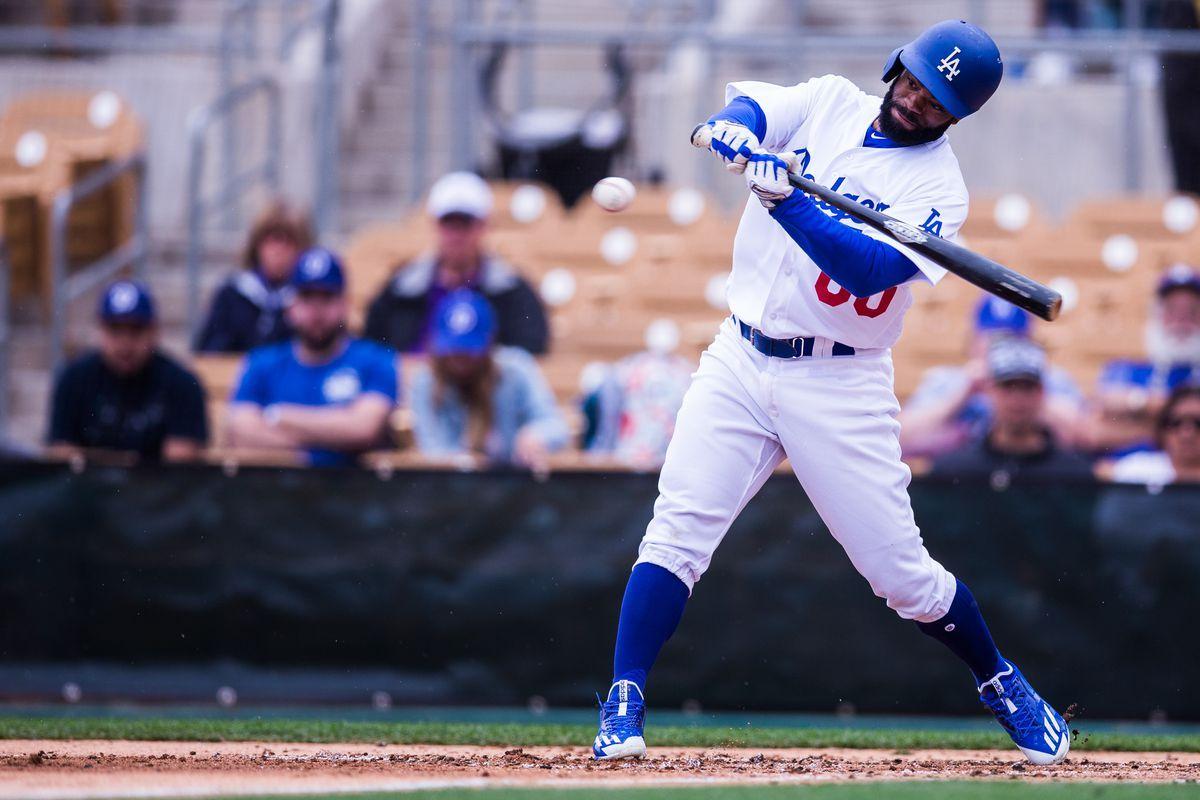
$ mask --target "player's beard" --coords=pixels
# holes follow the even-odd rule
[[[896,105],[893,97],[896,81],[892,81],[882,102],[878,119],[880,131],[895,143],[906,146],[917,145],[936,140],[941,137],[950,126],[950,121],[936,128],[929,128],[919,127],[909,130],[897,123],[893,115]],[[920,123],[909,118],[915,125]]]
[[[1169,334],[1156,312],[1147,322],[1145,330],[1145,344],[1147,352],[1152,362],[1161,366],[1190,363],[1200,365],[1200,333],[1182,339]]]

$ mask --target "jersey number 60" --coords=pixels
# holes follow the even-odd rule
[[[823,303],[833,307],[841,306],[852,298],[850,291],[838,285],[836,292],[832,290],[832,279],[826,274],[822,272],[814,286],[818,297]],[[876,306],[872,308],[870,304],[872,297],[855,298],[853,305],[856,313],[861,317],[874,318],[884,314],[888,308],[897,291],[897,287],[892,287],[877,295],[879,299]]]

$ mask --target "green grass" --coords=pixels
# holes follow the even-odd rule
[[[882,783],[875,782],[847,783],[809,786],[728,786],[697,788],[597,789],[557,789],[535,790],[511,789],[423,791],[399,794],[373,794],[322,796],[307,796],[305,800],[548,800],[553,797],[571,800],[881,800],[1027,800],[1175,800],[1200,796],[1200,788],[1195,785],[1090,783],[1033,784],[1025,782],[977,781],[947,781],[940,782]],[[264,800],[260,797],[240,800]]]
[[[331,743],[462,744],[520,746],[589,744],[595,734],[592,725],[562,724],[403,722],[384,722],[266,719],[56,717],[0,716],[0,739],[117,739],[140,740],[250,741]],[[1000,731],[974,730],[835,728],[712,727],[652,727],[649,742],[655,746],[737,747],[834,747],[904,749],[940,748],[953,749],[1008,749],[1012,745]],[[1131,750],[1200,752],[1200,734],[1154,734],[1109,731],[1080,735],[1073,746],[1075,750]]]

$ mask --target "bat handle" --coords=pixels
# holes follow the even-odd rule
[[[690,139],[692,145],[699,148],[709,148],[712,137],[712,128],[706,122],[698,125],[693,129]]]

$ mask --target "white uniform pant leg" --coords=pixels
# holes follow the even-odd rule
[[[658,496],[636,563],[655,563],[677,576],[691,591],[734,520],[783,459],[782,448],[758,400],[762,382],[762,354],[747,352],[726,328],[704,354],[683,401],[660,475]]]
[[[894,393],[890,353],[877,355],[783,363],[778,369],[772,401],[779,414],[777,429],[794,471],[822,519],[875,593],[903,618],[928,623],[947,614],[957,586],[954,577],[927,552],[915,521],[907,489],[912,475],[901,459],[897,414],[900,408]]]

